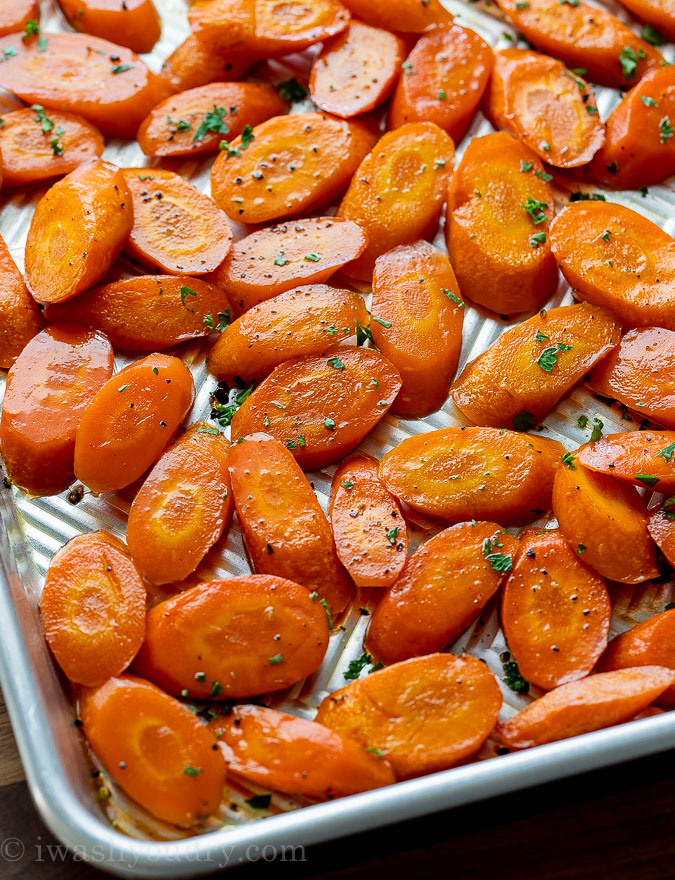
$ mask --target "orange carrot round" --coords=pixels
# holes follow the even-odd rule
[[[640,20],[647,22],[657,29],[671,41],[675,41],[675,13],[669,0],[620,0],[621,4]]]
[[[652,510],[649,515],[648,529],[651,536],[671,566],[675,567],[675,496],[664,500],[660,506]]]
[[[191,4],[188,13],[189,26],[197,40],[212,53],[231,52],[254,57],[251,48],[255,33],[255,0],[199,0]]]
[[[659,491],[669,493],[675,491],[675,431],[656,431],[646,430],[609,434],[580,448],[576,454],[579,462],[585,467],[593,471],[607,474],[619,480],[624,480],[639,486],[653,488],[657,487]]]
[[[26,345],[44,326],[44,320],[36,302],[30,294],[2,236],[0,236],[0,368],[10,368]]]
[[[241,80],[246,76],[253,64],[253,60],[249,58],[223,55],[209,49],[210,48],[191,34],[164,60],[159,76],[173,91],[183,91],[206,85],[213,82],[228,82]]]
[[[119,45],[127,47],[137,53],[149,53],[160,37],[162,23],[152,0],[125,0],[121,5],[115,0],[58,0],[60,8],[71,26],[78,31],[107,39]]]
[[[426,3],[421,3],[416,0],[371,0],[346,0],[345,4],[352,13],[354,17],[373,26],[406,33],[421,33],[433,26],[453,21],[453,17],[441,4],[438,0],[430,0]]]
[[[16,34],[25,29],[28,21],[33,21],[38,22],[40,17],[38,3],[34,0],[5,0],[0,6],[0,36],[11,34]]]

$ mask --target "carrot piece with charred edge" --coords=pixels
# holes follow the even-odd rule
[[[557,441],[518,432],[482,427],[455,428],[451,427],[408,437],[381,459],[379,475],[390,492],[421,513],[446,521],[457,522],[467,519],[493,519],[508,525],[517,525],[529,522],[550,508],[553,479],[564,449]]]
[[[93,750],[108,772],[130,797],[159,819],[183,827],[188,827],[215,813],[220,804],[225,780],[225,766],[221,755],[212,749],[213,737],[194,712],[150,683],[136,677],[127,675],[111,679],[97,689],[86,689],[80,695],[80,709],[83,731]]]
[[[144,576],[153,583],[160,584],[183,580],[195,570],[208,551],[221,536],[232,516],[233,503],[229,473],[229,445],[218,429],[198,421],[176,439],[155,465],[136,495],[130,509],[127,527],[127,542],[136,564]]]
[[[103,334],[77,327],[52,325],[28,342],[8,374],[0,422],[0,449],[7,474],[18,487],[30,495],[50,495],[59,493],[68,487],[74,479],[73,462],[76,428],[83,412],[95,394],[113,374],[113,352],[109,342]]]
[[[186,690],[189,697],[221,699],[250,697],[287,688],[316,671],[324,658],[329,638],[327,614],[321,604],[313,600],[305,587],[280,577],[268,575],[247,575],[203,583],[154,606],[147,614],[145,641],[134,662],[134,670],[175,696]]]
[[[375,140],[374,134],[362,123],[343,120],[318,113],[302,113],[271,118],[230,142],[228,149],[220,152],[212,168],[211,179],[213,200],[232,218],[247,223],[260,223],[319,210],[340,196]],[[281,155],[287,157],[283,163],[276,162],[270,157]]]
[[[275,369],[244,402],[232,419],[232,436],[237,437],[263,430],[287,445],[303,470],[314,470],[339,460],[352,451],[386,414],[401,386],[400,376],[392,364],[376,351],[354,347],[337,347],[326,350],[322,356],[307,356],[286,361]]]
[[[629,482],[638,486],[655,488],[660,492],[669,493],[675,491],[675,431],[665,432],[645,430],[609,434],[580,448],[576,455],[579,463],[590,470],[606,474],[620,480]]]
[[[304,355],[319,355],[355,333],[355,321],[362,325],[367,324],[368,315],[363,298],[357,293],[321,285],[308,285],[281,294],[252,308],[227,327],[210,351],[207,362],[209,370],[217,379],[224,380],[233,385],[237,376],[245,383],[261,380],[284,361]]]
[[[554,195],[549,183],[550,177],[533,151],[507,132],[498,132],[471,140],[450,183],[447,202],[446,239],[451,262],[464,296],[482,306],[500,314],[528,311],[556,291],[558,280],[557,267],[549,245],[549,223],[553,216]]]
[[[40,602],[40,611],[46,640],[60,666],[70,681],[87,686],[97,686],[124,671],[134,658],[143,641],[145,632],[146,590],[141,577],[125,545],[113,535],[102,530],[75,536],[51,558]]]
[[[286,794],[322,800],[346,796],[391,784],[396,780],[389,762],[368,752],[348,738],[322,725],[259,705],[242,705],[229,714],[212,719],[209,723],[224,757],[228,774]]]
[[[35,0],[5,0],[0,6],[0,36],[12,34],[17,34],[25,29],[28,21],[39,21],[40,16],[38,4]]]
[[[669,0],[620,0],[622,5],[638,18],[650,24],[671,41],[675,41],[675,14]]]
[[[362,452],[343,461],[335,472],[331,485],[328,513],[338,556],[358,587],[387,587],[396,581],[406,561],[408,542],[406,523],[397,499],[387,491],[378,477],[378,461]]]
[[[368,240],[366,251],[343,270],[349,277],[361,280],[370,280],[376,258],[398,245],[432,237],[438,222],[454,162],[454,146],[449,136],[433,123],[412,123],[384,134],[356,170],[338,211],[338,216],[352,220],[362,227]]]
[[[60,8],[70,25],[74,30],[104,38],[138,53],[149,53],[161,36],[161,20],[152,0],[124,0],[123,4],[112,3],[108,0],[58,0]]]
[[[90,287],[103,277],[120,252],[133,226],[133,209],[130,192],[119,169],[107,162],[97,159],[74,170],[52,186],[39,201],[32,216],[25,249],[26,274],[28,285],[36,299],[46,302],[56,302],[67,299]]]
[[[560,168],[573,168],[588,163],[605,142],[605,130],[600,121],[593,91],[583,79],[567,70],[561,62],[544,55],[526,50],[512,49],[496,52],[493,73],[485,95],[484,110],[494,127],[507,130],[524,141],[543,161]]]
[[[156,352],[189,340],[209,335],[228,321],[231,313],[230,305],[223,289],[198,278],[178,275],[135,276],[92,288],[67,301],[48,305],[47,316],[51,322],[67,322],[94,327],[105,332],[116,350]]]
[[[506,722],[497,723],[493,738],[511,748],[528,748],[609,727],[629,720],[652,704],[675,680],[675,672],[660,666],[645,666],[592,675],[561,686],[539,698]]]
[[[675,496],[665,500],[661,506],[649,512],[648,529],[651,536],[671,566],[675,568]]]
[[[131,364],[107,381],[94,397],[81,415],[75,436],[75,475],[96,494],[125,488],[140,477],[161,455],[194,402],[195,392],[193,378],[188,368],[177,358],[161,354],[153,354]]]
[[[366,639],[366,647],[373,656],[387,665],[414,657],[441,651],[451,644],[479,617],[488,601],[497,591],[506,571],[510,569],[518,541],[494,522],[458,523],[442,531],[421,546],[407,561],[402,574],[379,602],[372,616]]]
[[[400,373],[403,384],[392,406],[392,411],[404,417],[420,417],[438,409],[446,402],[451,383],[456,371],[462,342],[463,306],[457,281],[448,258],[425,240],[400,246],[379,257],[376,261],[373,276],[373,287],[371,332],[376,346],[394,365]]]
[[[608,309],[625,325],[630,327],[657,325],[675,331],[675,300],[672,295],[675,278],[675,240],[662,229],[641,215],[619,204],[591,201],[570,204],[562,210],[551,226],[551,247],[562,273],[579,298]]]
[[[406,59],[406,65],[398,81],[390,107],[389,124],[392,129],[411,122],[433,122],[448,133],[456,145],[464,137],[480,103],[493,67],[494,54],[490,46],[474,31],[454,24],[434,28],[428,33],[421,36]]]
[[[394,87],[405,57],[405,47],[403,41],[391,32],[353,20],[343,33],[326,41],[312,64],[309,85],[312,101],[322,109],[344,118],[349,118],[373,109],[388,98]]]
[[[519,413],[528,412],[538,423],[554,407],[561,397],[586,375],[591,367],[616,346],[620,337],[620,328],[608,312],[586,304],[577,304],[547,310],[518,325],[509,328],[484,352],[467,364],[451,389],[451,396],[458,409],[475,424],[497,427],[517,426]]]
[[[430,0],[426,3],[421,3],[416,0],[361,0],[346,0],[345,5],[351,12],[354,17],[372,26],[405,33],[421,33],[433,26],[453,21],[453,15],[444,8],[438,0]]]
[[[563,534],[573,547],[584,546],[583,561],[604,577],[624,583],[638,583],[658,576],[654,544],[647,530],[648,518],[644,502],[634,487],[604,474],[595,473],[582,466],[573,453],[566,453],[562,464],[556,471],[553,490],[553,510]]]
[[[494,727],[502,701],[497,681],[486,665],[470,655],[433,654],[399,663],[356,681],[327,696],[320,705],[316,720],[357,742],[364,748],[377,749],[391,764],[397,779],[404,779],[442,770],[457,765],[478,752]]]
[[[281,443],[265,434],[254,434],[232,445],[230,453],[230,473],[236,511],[253,571],[294,580],[324,599],[333,614],[339,614],[353,597],[353,586],[337,556],[328,522],[307,480],[290,453]]]
[[[35,301],[28,291],[23,278],[16,265],[2,236],[0,236],[0,368],[6,369],[12,366],[26,345],[44,326],[44,319]]]
[[[247,58],[227,57],[211,50],[191,33],[165,60],[158,76],[174,91],[183,91],[206,85],[212,82],[237,81],[242,80],[248,73],[253,64],[253,59]]]

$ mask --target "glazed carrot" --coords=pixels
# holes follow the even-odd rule
[[[433,654],[399,663],[354,682],[326,697],[321,704],[316,720],[352,739],[365,748],[376,749],[390,762],[398,780],[446,769],[467,759],[479,751],[495,724],[502,700],[497,681],[484,663],[469,655]]]
[[[65,322],[90,326],[105,332],[116,350],[131,351],[155,351],[164,349],[195,338],[206,336],[227,325],[231,315],[231,309],[226,295],[222,289],[197,278],[178,275],[147,275],[131,277],[93,288],[63,303],[51,304],[46,311],[51,322]]]
[[[671,566],[675,567],[675,501],[672,497],[667,499],[657,508],[652,510],[649,515],[648,529],[651,536]]]
[[[230,456],[230,473],[236,510],[249,558],[254,571],[289,579],[301,584],[322,604],[326,603],[333,614],[338,614],[346,607],[353,595],[353,587],[337,556],[327,520],[307,480],[290,453],[282,444],[266,435],[254,434],[232,445]]]
[[[4,0],[0,5],[0,36],[11,34],[16,34],[25,29],[29,21],[38,22],[40,17],[38,3],[34,0]]]
[[[526,321],[508,329],[485,351],[467,365],[453,385],[451,396],[458,409],[475,424],[499,427],[517,427],[525,412],[529,417],[528,422],[540,422],[567,391],[583,378],[593,366],[617,344],[621,330],[610,315],[602,309],[583,303],[542,311]]]
[[[675,41],[675,14],[669,0],[620,0],[622,5],[638,18],[650,24],[671,41]]]
[[[159,76],[174,91],[183,91],[206,85],[212,82],[237,81],[243,79],[249,71],[253,63],[252,59],[244,57],[240,58],[221,55],[211,50],[191,33],[164,61]]]
[[[346,268],[346,275],[361,280],[370,280],[376,258],[396,246],[432,237],[437,225],[454,161],[454,147],[449,137],[433,123],[416,123],[407,125],[383,135],[355,172],[348,190],[341,203],[337,216],[352,220],[362,226],[368,241],[368,246],[361,256]]]
[[[420,417],[438,409],[446,402],[451,382],[456,372],[462,341],[463,305],[457,280],[447,257],[424,240],[410,245],[402,245],[376,259],[373,277],[372,315],[371,330],[375,345],[394,365],[401,375],[402,386],[391,409],[402,417]]]
[[[388,98],[395,84],[405,57],[404,41],[389,31],[370,26],[354,20],[343,33],[325,42],[322,49],[313,62],[309,84],[312,99],[317,106],[328,112],[344,118],[349,118],[373,109]]]
[[[569,204],[558,216],[551,227],[551,246],[561,271],[579,298],[608,309],[626,326],[645,326],[656,325],[675,330],[675,302],[671,294],[675,271],[675,243],[670,235],[640,214],[621,205],[596,201]]]
[[[446,238],[451,261],[463,294],[476,303],[500,314],[508,314],[532,309],[555,291],[558,281],[558,271],[549,244],[549,223],[553,216],[554,197],[549,175],[535,153],[507,132],[498,132],[471,140],[450,183],[447,206]]]
[[[0,236],[0,368],[10,368],[25,346],[44,327],[44,321],[35,301],[30,294],[2,236]]]
[[[139,53],[149,53],[160,37],[161,31],[161,21],[152,0],[126,0],[121,4],[115,0],[58,0],[60,8],[71,26],[77,31],[104,38]]]
[[[634,487],[604,474],[595,473],[582,466],[572,453],[566,453],[562,464],[556,472],[553,490],[553,511],[558,520],[560,529],[574,549],[584,547],[582,559],[604,577],[624,583],[638,583],[658,575],[654,546],[647,529],[647,514],[644,502]]]
[[[645,709],[675,682],[675,672],[660,666],[645,666],[589,676],[578,681],[568,683],[548,693],[505,722],[497,724],[494,738],[512,748],[527,748],[583,734],[627,721]]]
[[[258,223],[320,210],[341,195],[364,156],[373,144],[374,136],[363,124],[345,121],[318,113],[303,113],[272,118],[250,130],[246,130],[218,155],[211,172],[212,195],[217,205],[232,218],[249,223]],[[284,162],[276,162],[279,155],[285,156]]]
[[[124,671],[134,658],[144,639],[146,591],[141,577],[125,545],[113,535],[102,530],[75,536],[54,555],[50,562],[40,602],[40,611],[46,640],[60,666],[71,681],[86,686],[97,686]]]
[[[17,486],[30,495],[53,495],[65,490],[74,479],[73,462],[76,428],[83,412],[92,398],[110,377],[113,369],[113,351],[104,334],[66,325],[49,327],[28,342],[8,374],[0,424],[0,449],[7,474]]]
[[[395,779],[389,762],[366,751],[346,737],[320,724],[257,705],[242,705],[230,714],[213,719],[208,726],[215,734],[224,757],[228,773],[241,779],[287,794],[322,800],[346,796],[393,783]]]
[[[529,50],[511,49],[495,53],[495,64],[484,104],[485,113],[496,128],[505,129],[521,139],[544,161],[561,169],[587,164],[604,143],[605,131],[600,121],[593,91],[581,77],[568,71],[561,62]]]
[[[84,691],[81,697],[81,716],[83,731],[93,750],[113,778],[127,794],[156,817],[182,827],[187,827],[214,813],[220,804],[225,778],[225,766],[221,756],[212,749],[213,738],[194,712],[149,683],[133,676],[122,676],[110,680],[97,689]]]
[[[133,209],[130,192],[119,169],[107,162],[96,159],[71,172],[51,187],[39,201],[32,216],[25,249],[26,274],[28,285],[37,300],[55,302],[67,299],[95,284],[107,271],[120,252],[133,226]]]
[[[511,525],[527,523],[549,509],[554,475],[564,448],[556,441],[532,435],[491,428],[457,428],[451,427],[409,437],[382,458],[380,466],[380,477],[390,492],[418,511],[442,520],[458,522],[467,519],[493,519]]]
[[[316,284],[291,290],[252,308],[227,327],[209,353],[208,370],[217,378],[234,385],[236,376],[245,383],[261,380],[284,361],[304,355],[319,355],[355,333],[355,323],[366,324],[368,314],[362,297],[357,293]]]
[[[494,54],[489,45],[474,31],[455,24],[449,24],[434,29],[420,38],[408,56],[391,103],[389,119],[390,127],[395,128],[409,122],[433,122],[450,135],[454,143],[458,143],[464,136],[474,116],[485,90],[493,65]]]
[[[324,657],[329,637],[327,616],[323,607],[311,598],[306,588],[283,578],[267,575],[248,575],[203,583],[154,606],[147,614],[146,639],[134,663],[135,670],[170,693],[206,699],[210,697],[219,699],[249,697],[286,688],[316,671]]]
[[[379,481],[377,460],[361,452],[345,460],[336,470],[332,480],[328,511],[338,556],[358,587],[388,587],[397,579],[406,561],[408,540],[406,524],[398,501]]]
[[[675,491],[675,431],[656,431],[647,430],[609,434],[580,448],[577,454],[577,459],[585,468],[612,476],[619,480],[627,481],[639,486],[652,488],[658,487],[657,491],[667,493]]]
[[[675,331],[657,327],[642,327],[627,332],[616,349],[595,367],[589,380],[593,388],[604,395],[616,398],[643,417],[655,418],[671,429],[675,429],[675,388],[672,381],[672,372],[675,361]]]
[[[401,387],[400,376],[391,363],[374,350],[350,347],[336,347],[319,356],[307,356],[286,361],[275,369],[246,400],[232,419],[232,438],[263,430],[288,446],[303,470],[317,469],[340,459],[353,450],[386,413]]]
[[[288,109],[287,103],[272,86],[259,83],[216,82],[187,90],[164,100],[154,108],[138,129],[137,139],[144,153],[149,156],[185,156],[218,152],[220,145],[241,134],[245,126],[256,126],[271,117],[284,114]]]
[[[366,647],[377,660],[390,664],[413,657],[441,651],[450,645],[479,617],[488,601],[496,592],[507,571],[511,568],[518,541],[494,523],[472,521],[449,527],[426,542],[408,559],[402,574],[379,602],[371,619],[366,639]]]
[[[173,274],[204,274],[218,268],[231,247],[232,231],[228,219],[214,204],[210,198],[199,191],[178,174],[158,168],[124,169],[123,175],[130,192],[133,205],[133,226],[125,248],[131,257],[150,267]]]
[[[191,30],[199,42],[211,52],[231,51],[252,57],[251,46],[255,33],[255,0],[198,0],[189,7],[188,19]]]
[[[438,0],[431,0],[427,3],[421,3],[416,0],[368,0],[346,0],[345,4],[355,18],[359,19],[373,26],[406,33],[422,33],[430,27],[452,21],[453,17],[441,4]]]
[[[96,493],[113,491],[129,485],[141,476],[160,456],[172,438],[180,423],[192,406],[195,394],[191,371],[177,358],[159,354],[153,354],[126,367],[110,379],[93,398],[82,414],[77,429],[75,443],[75,473],[82,482]]]
[[[542,689],[547,690],[588,675],[606,646],[611,614],[611,601],[604,579],[585,565],[582,547],[572,547],[557,529],[543,530],[529,528],[521,535],[520,544],[513,565],[504,585],[501,598],[501,620],[508,646],[524,679]]]

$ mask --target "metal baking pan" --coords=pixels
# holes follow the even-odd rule
[[[118,875],[144,877],[187,877],[257,860],[300,860],[301,847],[671,748],[675,742],[675,713],[660,713],[609,729],[519,753],[498,756],[490,740],[472,764],[341,800],[315,805],[274,794],[269,812],[254,811],[246,805],[246,798],[262,789],[232,785],[218,815],[194,836],[156,821],[126,797],[99,768],[76,727],[72,701],[43,641],[37,605],[48,561],[57,548],[77,533],[102,527],[123,538],[131,490],[95,498],[87,492],[79,504],[72,505],[65,494],[49,498],[29,499],[16,490],[0,487],[0,679],[29,786],[39,812],[51,831],[81,857]],[[271,706],[311,719],[323,696],[345,684],[344,672],[350,661],[360,657],[368,618],[358,610],[368,604],[364,595],[341,618],[321,669],[308,680],[268,700]],[[546,419],[541,431],[572,449],[587,440],[594,418],[603,420],[605,433],[638,428],[638,421],[598,400],[582,385],[572,391]],[[494,600],[479,620],[450,648],[456,652],[467,651],[485,660],[500,682],[504,697],[503,718],[528,702],[504,685],[502,656],[506,648]],[[613,585],[612,635],[661,610],[675,597],[675,583],[661,580],[635,586]],[[378,458],[409,435],[464,422],[450,401],[442,410],[423,420],[407,421],[388,415],[361,445]],[[31,213],[43,189],[0,198],[0,230],[20,268]],[[460,23],[475,29],[497,49],[516,45],[516,31],[497,16],[495,6],[487,0],[482,5],[445,0]],[[236,518],[216,548],[209,553],[189,582],[250,572]],[[672,183],[650,188],[649,194],[604,192],[608,201],[626,204],[675,234],[675,192]],[[492,343],[510,325],[466,304],[461,367]],[[189,32],[183,0],[155,0],[163,18],[163,35],[147,62],[154,69]],[[214,381],[205,370],[203,344],[182,346],[179,353],[192,370],[198,392],[192,419],[208,417]],[[122,166],[153,165],[134,143],[111,142],[106,146],[105,157]],[[179,170],[198,187],[208,193],[210,161],[185,161]],[[273,65],[278,80],[307,71],[309,61],[298,56]],[[415,514],[409,520],[412,549],[438,528]],[[43,29],[48,32],[68,29],[51,0],[43,5]],[[325,507],[333,468],[309,475],[321,504]],[[595,89],[603,119],[619,99],[618,92]],[[492,130],[486,120],[478,114],[464,142]],[[562,279],[557,292],[544,306],[551,307],[573,301]],[[601,5],[628,21],[625,11],[607,2]],[[589,417],[589,428],[580,429],[576,421],[581,413]],[[568,191],[557,189],[558,207],[567,201]],[[116,370],[133,359],[116,357]],[[115,269],[133,273],[134,268],[122,262]],[[664,55],[675,62],[673,46],[667,46]],[[0,397],[4,391],[4,374],[0,370]],[[443,248],[443,235],[435,242]]]

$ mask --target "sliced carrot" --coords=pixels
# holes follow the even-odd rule
[[[189,7],[188,19],[191,30],[199,42],[211,52],[233,51],[236,53],[253,55],[250,49],[255,33],[255,0],[198,0]]]
[[[353,587],[336,554],[328,522],[307,480],[290,453],[281,443],[264,434],[254,434],[232,445],[230,456],[230,473],[236,510],[249,558],[254,571],[289,579],[301,584],[335,614],[344,610],[353,595]]]
[[[320,705],[317,720],[389,760],[399,780],[442,770],[460,763],[478,752],[494,727],[502,701],[497,681],[484,663],[469,655],[434,654],[399,663],[354,682],[326,697]]]
[[[669,0],[620,0],[621,4],[635,16],[656,28],[671,41],[675,41],[675,13]]]
[[[675,567],[675,496],[665,500],[658,508],[652,510],[649,515],[648,529],[651,536],[671,566]]]
[[[458,522],[467,519],[492,519],[512,526],[530,522],[550,508],[554,473],[564,449],[557,441],[531,435],[491,428],[455,428],[451,427],[408,437],[381,459],[380,476],[389,491],[416,510],[442,520]]]
[[[40,602],[40,610],[45,637],[58,663],[71,681],[84,686],[97,686],[124,671],[132,661],[143,641],[145,632],[146,589],[125,545],[113,535],[101,530],[75,536],[53,556],[50,562]]]
[[[338,347],[326,350],[322,356],[308,356],[286,361],[275,369],[246,400],[232,419],[232,438],[263,430],[287,445],[303,470],[317,469],[340,459],[353,450],[386,414],[401,386],[400,376],[391,363],[375,351],[350,347]]]
[[[236,81],[243,79],[248,73],[253,64],[253,60],[246,57],[229,57],[213,51],[191,34],[167,57],[163,63],[159,76],[174,91],[183,91],[206,85],[213,82]]]
[[[656,431],[647,430],[609,434],[580,448],[577,454],[578,462],[590,470],[610,475],[619,480],[624,480],[639,486],[653,488],[658,486],[658,491],[667,493],[675,491],[675,431]]]
[[[475,424],[499,427],[517,427],[525,412],[531,423],[541,421],[567,391],[583,378],[593,366],[617,344],[621,330],[608,312],[586,304],[576,304],[542,311],[530,319],[508,329],[485,351],[467,365],[453,385],[451,396],[458,409]]]
[[[287,794],[322,800],[346,796],[393,783],[395,779],[389,762],[368,752],[346,737],[320,724],[257,705],[236,706],[235,712],[211,720],[209,727],[215,734],[225,759],[228,773],[245,780]]]
[[[406,417],[420,417],[440,408],[447,400],[449,388],[456,371],[462,342],[463,306],[456,277],[446,256],[424,240],[410,245],[402,245],[376,259],[373,277],[373,287],[371,332],[376,346],[394,365],[401,375],[402,385],[392,408],[396,414]]]
[[[71,172],[51,187],[39,201],[32,216],[25,249],[26,275],[29,286],[36,299],[46,302],[56,302],[67,299],[88,288],[103,277],[121,250],[133,224],[133,209],[130,192],[119,169],[107,162],[96,159]]]
[[[346,0],[345,4],[355,17],[373,26],[406,33],[421,33],[433,26],[452,21],[453,17],[441,4],[438,0],[430,0],[426,3],[422,3],[417,0],[369,0]]]
[[[444,530],[426,542],[409,558],[401,575],[380,601],[371,619],[365,645],[375,658],[387,664],[443,650],[454,642],[479,617],[488,601],[496,592],[507,571],[511,569],[518,541],[495,523],[474,521],[456,525]]]
[[[61,10],[70,24],[75,30],[106,39],[139,53],[149,53],[161,36],[161,20],[152,0],[125,0],[121,5],[115,0],[58,0]]]
[[[160,456],[171,440],[180,423],[192,406],[195,395],[194,384],[190,370],[177,358],[159,354],[153,354],[126,367],[110,379],[97,393],[81,415],[75,437],[75,473],[82,482],[96,493],[113,491],[129,485],[141,476]]]
[[[34,0],[4,0],[0,5],[0,36],[11,34],[16,34],[25,29],[29,21],[38,22],[40,17],[38,3]]]
[[[12,366],[26,345],[44,326],[44,319],[34,299],[30,294],[2,236],[0,236],[0,368],[6,369]]]
[[[355,333],[355,323],[367,324],[367,312],[363,298],[357,293],[317,284],[290,290],[270,300],[253,307],[225,330],[209,353],[208,364],[209,371],[220,380],[235,384],[235,376],[247,383],[262,379],[283,362],[304,355],[319,355]]]
[[[212,748],[213,737],[194,712],[150,683],[130,675],[111,679],[97,689],[84,691],[81,697],[81,716],[83,731],[93,750],[113,778],[127,794],[157,818],[186,828],[217,811],[221,800],[225,778],[225,766],[221,756]]]
[[[76,428],[83,412],[95,394],[113,374],[113,350],[103,334],[76,327],[55,325],[44,330],[28,342],[8,374],[0,422],[0,449],[5,468],[12,481],[25,492],[32,495],[53,495],[65,490],[74,479],[73,462]]]
[[[220,699],[250,697],[286,688],[316,671],[325,656],[329,635],[327,617],[323,607],[312,599],[307,589],[294,582],[270,575],[246,575],[201,584],[156,605],[148,611],[145,641],[134,663],[135,670],[171,694],[203,698],[211,697]]]

